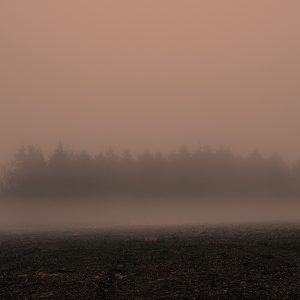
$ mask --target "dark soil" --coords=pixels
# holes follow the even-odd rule
[[[96,230],[38,233],[1,234],[0,241],[0,299],[300,299],[300,224],[265,225],[177,227],[154,229],[149,228],[124,230]]]

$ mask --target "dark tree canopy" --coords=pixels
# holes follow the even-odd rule
[[[296,161],[292,166],[287,165],[278,155],[264,157],[257,152],[244,156],[234,155],[229,149],[221,148],[214,150],[208,147],[190,151],[185,145],[176,152],[165,155],[161,153],[153,153],[148,151],[134,156],[127,150],[120,154],[115,153],[111,148],[93,157],[85,151],[79,152],[67,150],[60,142],[53,153],[46,158],[38,147],[33,145],[21,147],[16,153],[13,160],[2,172],[1,189],[3,194],[15,196],[48,196],[81,195],[79,196],[116,194],[125,195],[145,195],[222,196],[254,196],[258,195],[267,196],[294,196],[300,194],[300,162]]]

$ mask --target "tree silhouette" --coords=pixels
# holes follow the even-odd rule
[[[45,182],[46,168],[46,162],[44,157],[41,151],[36,145],[30,145],[26,147],[22,145],[15,154],[14,159],[10,164],[11,168],[9,170],[6,174],[6,187],[8,190],[18,194],[30,195],[40,191],[44,189]]]
[[[220,147],[215,150],[208,147],[200,148],[191,152],[186,146],[182,146],[177,152],[166,154],[147,152],[133,156],[127,149],[120,156],[110,148],[94,157],[85,151],[78,152],[68,150],[60,142],[46,160],[39,147],[33,145],[21,147],[16,153],[12,161],[3,171],[1,190],[8,195],[33,196],[77,196],[118,194],[123,195],[150,195],[154,196],[165,195],[198,196],[293,196],[300,195],[300,160],[289,166],[277,154],[265,158],[257,151],[245,156],[234,155],[228,148]]]

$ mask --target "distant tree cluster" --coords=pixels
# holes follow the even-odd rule
[[[237,156],[227,149],[222,148],[214,150],[208,147],[190,151],[184,146],[176,152],[165,155],[158,153],[147,152],[133,156],[128,150],[120,155],[110,149],[93,157],[86,152],[69,151],[60,143],[52,154],[47,159],[38,146],[25,146],[19,149],[10,165],[2,170],[1,189],[3,194],[15,196],[87,196],[92,195],[103,196],[111,194],[143,196],[141,195],[160,196],[164,195],[203,196],[242,196],[275,196],[300,195],[300,162],[296,162],[291,166],[287,165],[279,156],[263,157],[257,152],[244,156]]]

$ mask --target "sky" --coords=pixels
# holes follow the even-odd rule
[[[257,149],[266,154],[278,152],[288,159],[300,158],[299,114],[300,110],[300,2],[296,0],[184,0],[88,0],[0,0],[0,162],[8,160],[17,147],[23,144],[39,144],[45,151],[52,150],[59,140],[71,147],[96,153],[110,146],[118,150],[126,148],[139,152],[145,149],[167,151],[174,150],[184,143],[193,149],[199,145],[228,146],[235,152],[244,153]]]

